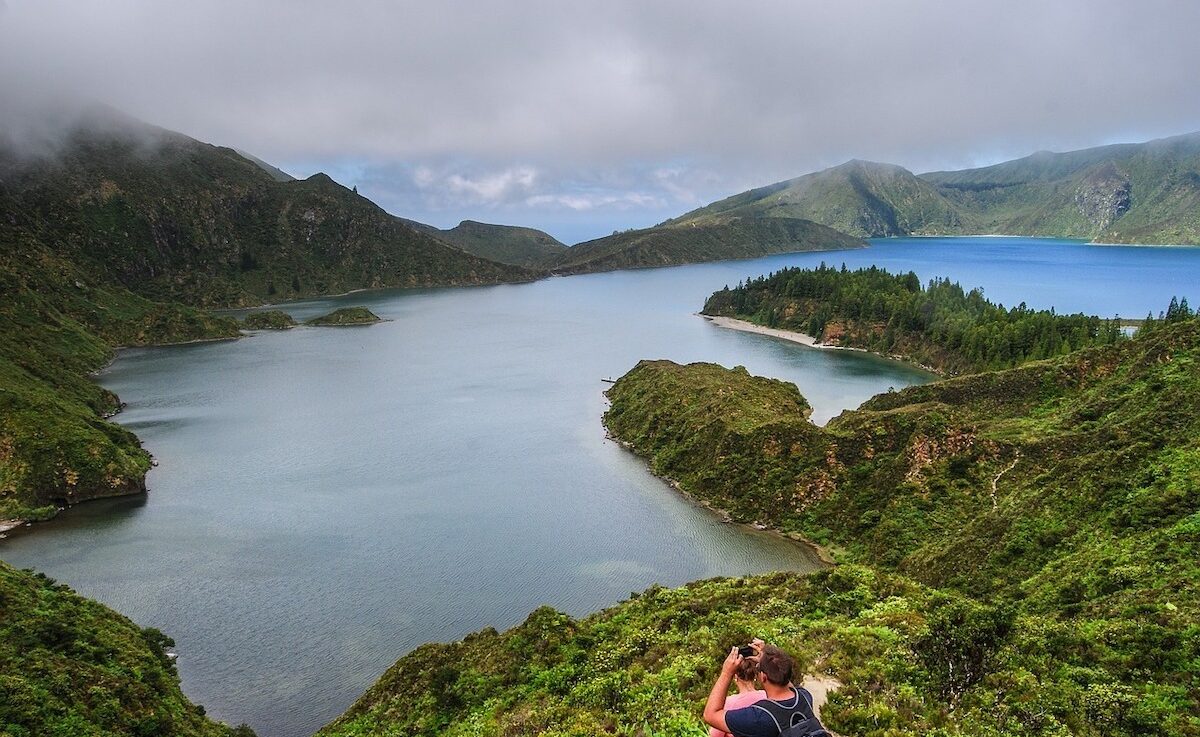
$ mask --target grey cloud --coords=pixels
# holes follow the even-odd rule
[[[370,164],[346,162],[329,167],[334,178],[348,186],[353,185],[386,208],[433,224],[448,226],[467,218],[526,224],[551,230],[565,241],[572,242],[613,230],[612,222],[649,225],[706,201],[688,186],[693,182],[712,184],[721,180],[716,174],[683,166],[653,169],[632,165],[575,170],[518,163],[510,166],[488,167],[462,160],[428,161],[413,164]],[[583,229],[570,226],[572,220],[589,223]],[[534,218],[526,217],[531,212],[539,214]]]
[[[636,1],[487,3],[450,1],[434,3],[197,0],[188,4],[134,0],[82,3],[59,0],[10,0],[0,19],[0,94],[9,108],[37,95],[84,96],[105,101],[156,124],[254,152],[276,163],[364,161],[379,167],[457,160],[460,194],[485,199],[499,186],[507,197],[546,206],[572,196],[571,179],[599,180],[612,170],[671,205],[683,191],[703,198],[796,175],[853,157],[892,161],[917,170],[974,164],[1027,153],[1167,135],[1200,128],[1200,98],[1194,86],[1200,51],[1192,36],[1200,25],[1200,4],[1186,0],[1131,3],[1116,0],[823,2]],[[540,173],[529,187],[478,178],[523,166]],[[658,181],[654,172],[676,168],[678,161],[690,162],[678,176]],[[686,180],[701,170],[716,179]]]

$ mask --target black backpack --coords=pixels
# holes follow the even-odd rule
[[[811,704],[811,696],[803,687],[794,689],[796,696],[795,706],[788,707],[769,699],[763,699],[750,706],[766,711],[772,717],[780,731],[780,737],[832,737],[813,712]]]

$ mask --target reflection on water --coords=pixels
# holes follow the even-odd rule
[[[160,464],[148,477],[149,495],[87,504],[32,532],[18,531],[0,544],[0,555],[14,565],[36,568],[176,638],[186,693],[220,719],[249,723],[264,737],[307,735],[345,709],[392,661],[425,641],[455,639],[484,626],[509,627],[542,603],[580,615],[611,604],[653,583],[676,585],[696,578],[815,566],[811,551],[774,536],[724,523],[650,475],[642,462],[603,437],[604,378],[621,376],[641,358],[712,361],[796,382],[822,422],[878,392],[929,379],[913,368],[858,353],[817,350],[714,326],[694,315],[713,290],[783,266],[831,261],[917,269],[922,278],[945,275],[985,287],[992,298],[1071,310],[1142,315],[1198,279],[1197,251],[1093,248],[1061,241],[895,240],[864,250],[543,280],[532,284],[469,289],[371,292],[286,306],[299,320],[345,305],[363,304],[390,321],[361,329],[309,328],[259,333],[238,342],[126,351],[100,379],[129,405],[117,419],[138,433]]]
[[[10,541],[26,535],[41,535],[49,531],[55,534],[71,534],[79,536],[100,538],[131,524],[136,524],[136,518],[146,506],[148,497],[145,493],[127,496],[98,499],[71,509],[66,513],[61,514],[49,523],[22,526],[5,533]],[[7,549],[0,547],[6,561],[15,564],[15,559],[7,555]],[[76,558],[81,550],[73,549],[62,553]],[[42,570],[46,570],[39,560],[34,566]],[[10,542],[9,546],[15,546],[15,542]]]

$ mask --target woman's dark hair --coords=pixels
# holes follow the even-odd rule
[[[758,659],[758,671],[766,681],[778,686],[786,686],[792,679],[794,663],[793,659],[781,649],[772,645],[766,645]]]
[[[740,680],[749,682],[754,680],[758,673],[758,665],[757,658],[751,657],[749,658],[744,658],[738,666],[735,672],[735,677]]]

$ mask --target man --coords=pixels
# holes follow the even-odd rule
[[[792,683],[794,661],[783,651],[756,638],[751,644],[758,662],[759,675],[766,699],[746,707],[726,711],[725,705],[730,683],[743,658],[734,646],[723,663],[721,671],[712,689],[704,710],[704,721],[710,726],[738,737],[779,737],[786,729],[795,728],[789,735],[828,735],[812,711],[812,698],[806,689],[795,687]]]

